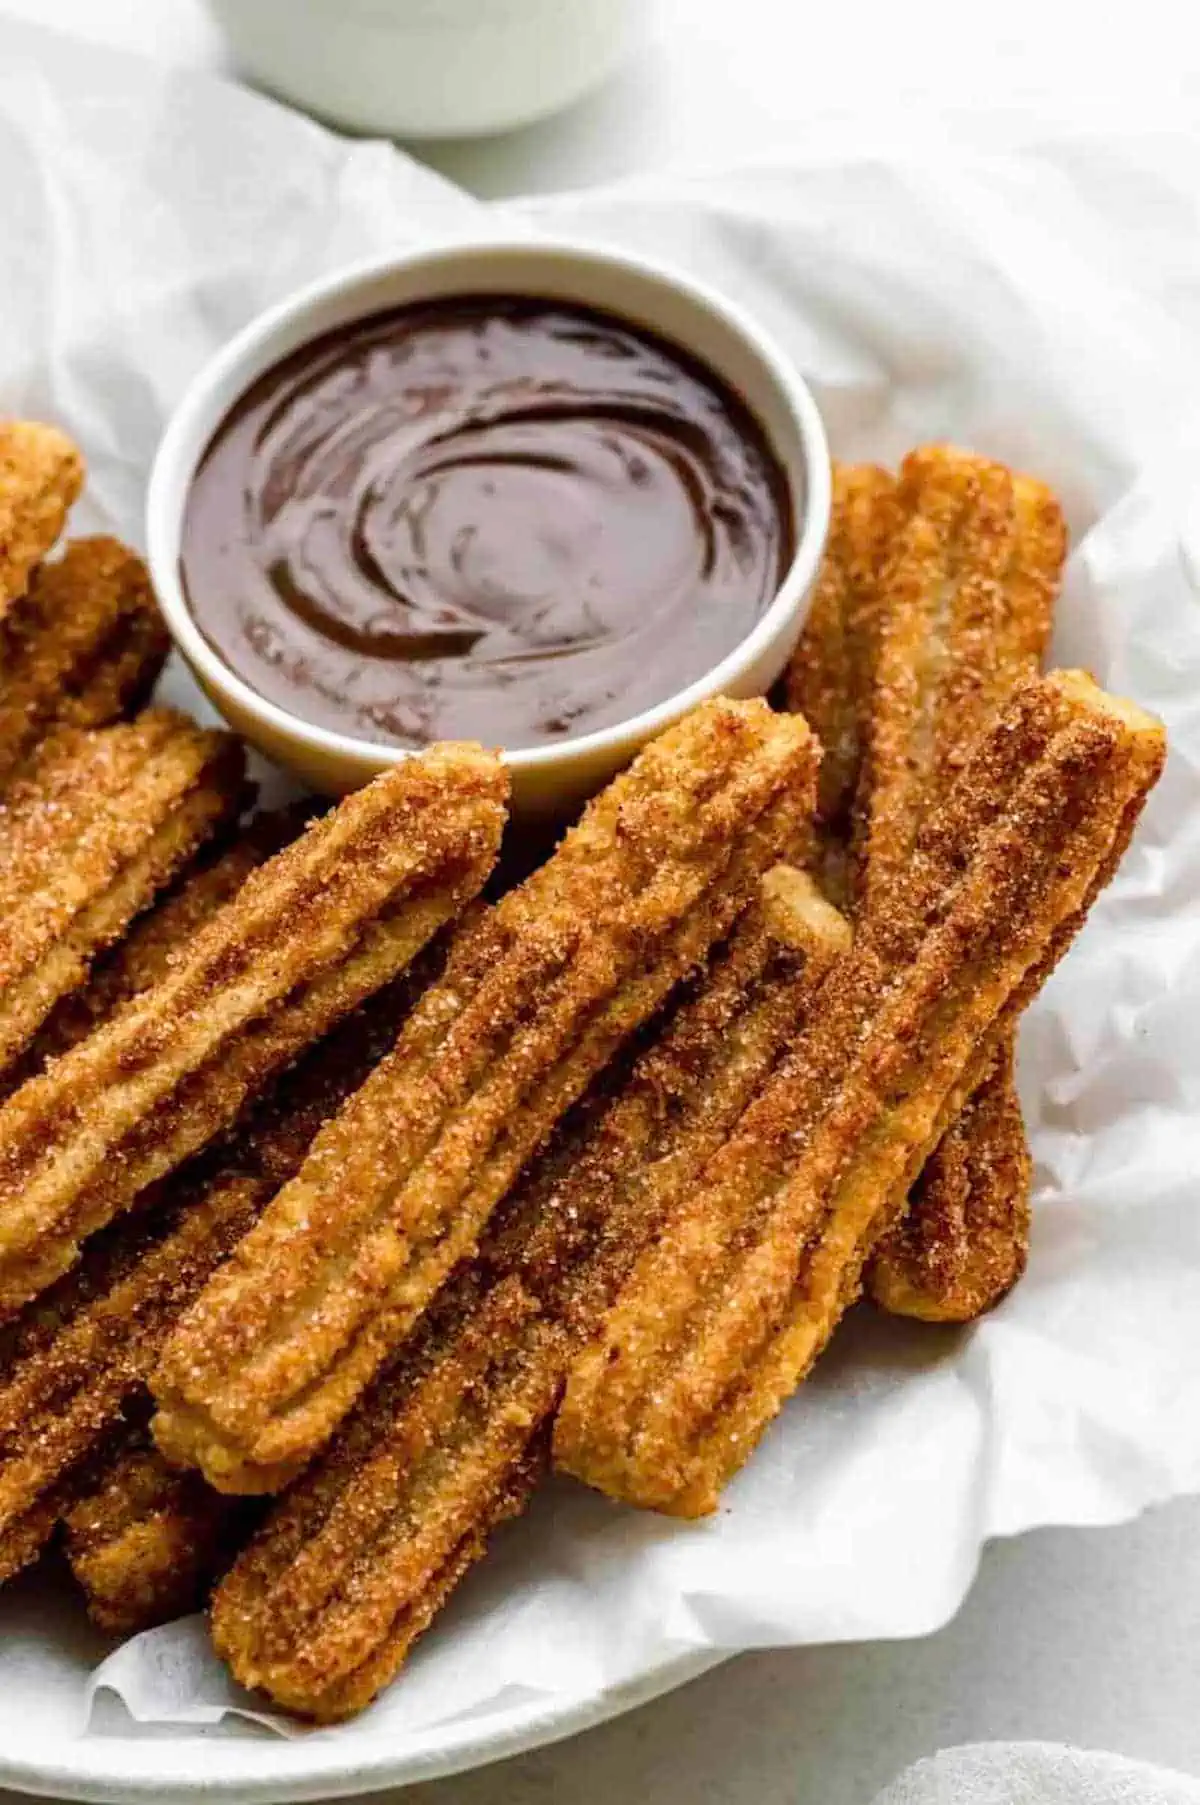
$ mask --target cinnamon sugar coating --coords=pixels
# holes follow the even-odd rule
[[[154,1433],[169,1458],[198,1465],[212,1484],[233,1491],[277,1490],[319,1450],[460,1260],[468,1256],[496,1206],[564,1114],[620,1046],[703,961],[752,897],[765,871],[806,833],[815,783],[816,747],[800,718],[774,715],[763,702],[705,704],[654,742],[591,805],[548,862],[458,938],[442,981],[423,998],[392,1054],[318,1141],[307,1164],[197,1303],[166,1351],[154,1388],[161,1406]]]
[[[146,1405],[144,1385],[175,1322],[257,1218],[269,1198],[299,1167],[315,1135],[389,1047],[411,998],[403,978],[366,1004],[303,1058],[234,1135],[137,1199],[136,1208],[89,1241],[78,1266],[23,1311],[0,1341],[0,1545],[19,1542],[35,1553],[74,1496],[80,1474],[102,1484],[109,1444],[116,1437],[116,1456],[126,1447],[121,1428],[128,1414]]]
[[[1036,671],[1047,642],[1066,547],[1061,510],[1044,484],[950,446],[925,446],[906,458],[898,482],[869,466],[836,471],[832,534],[814,608],[793,664],[788,703],[823,720],[843,754],[827,766],[824,817],[812,864],[829,895],[851,909],[894,884],[909,858],[919,824],[969,752],[973,740],[1022,678]],[[930,1159],[909,1203],[911,1225],[882,1246],[866,1283],[881,1306],[933,1320],[965,1320],[998,1302],[1024,1267],[1028,1241],[1030,1160],[1013,1080],[1011,1050],[986,1092]],[[980,1246],[962,1227],[968,1221],[988,1224]]]
[[[0,789],[49,734],[63,727],[95,728],[132,714],[147,700],[171,647],[141,559],[114,539],[96,538],[73,541],[59,560],[37,567],[25,594],[0,621]]]
[[[69,438],[56,428],[35,422],[0,420],[0,622],[24,593],[32,572],[55,545],[65,525],[67,513],[81,491],[84,474],[83,457]]]
[[[1000,1040],[1078,930],[1093,898],[1112,875],[1162,764],[1165,746],[1160,725],[1073,672],[1023,683],[926,823],[903,881],[869,907],[850,954],[834,966],[794,1047],[640,1261],[598,1336],[575,1365],[554,1427],[556,1463],[615,1497],[689,1517],[709,1511],[787,1397],[801,1382],[860,1288],[866,1259],[902,1212],[910,1184],[985,1072]]]
[[[134,1431],[77,1490],[63,1518],[65,1554],[72,1573],[83,1593],[91,1621],[108,1633],[128,1637],[196,1610],[204,1604],[214,1581],[231,1559],[249,1527],[247,1507],[213,1492],[194,1474],[172,1470],[142,1432]]]
[[[87,980],[91,966],[241,803],[243,779],[242,754],[230,736],[206,731],[169,711],[149,710],[131,724],[90,732],[70,730],[57,734],[0,803],[0,1077],[15,1065],[59,1002]]]
[[[523,1505],[544,1465],[547,1430],[573,1355],[600,1320],[635,1259],[732,1125],[806,1012],[831,961],[847,945],[846,927],[799,872],[769,873],[764,902],[751,908],[703,975],[676,998],[636,1049],[609,1069],[495,1217],[475,1261],[449,1280],[404,1354],[367,1395],[322,1459],[282,1500],[214,1598],[214,1635],[238,1678],[293,1710],[327,1720],[361,1708],[395,1673],[466,1567],[483,1552],[495,1522]]]
[[[508,780],[497,760],[475,747],[447,746],[405,761],[342,804],[249,877],[232,901],[204,926],[161,980],[0,1105],[0,1311],[11,1312],[69,1270],[85,1240],[125,1211],[148,1185],[170,1173],[227,1127],[273,1077],[352,1009],[406,968],[433,936],[475,896],[493,865],[502,827]]]

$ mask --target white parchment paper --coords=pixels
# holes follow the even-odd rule
[[[920,1634],[943,1622],[963,1597],[985,1539],[1041,1524],[1111,1524],[1200,1483],[1200,291],[1200,139],[1164,132],[1104,140],[1061,137],[999,155],[928,142],[884,154],[828,145],[805,162],[689,183],[675,177],[512,209],[502,219],[634,246],[707,278],[761,313],[814,381],[839,455],[893,458],[918,439],[949,436],[1037,470],[1062,489],[1076,538],[1055,650],[1167,718],[1172,759],[1123,871],[1021,1033],[1021,1081],[1038,1168],[1034,1245],[1029,1277],[995,1315],[966,1333],[925,1330],[858,1312],[710,1522],[686,1528],[626,1512],[555,1482],[467,1583],[391,1692],[357,1724],[315,1734],[365,1747],[540,1700],[593,1698],[688,1650]],[[172,74],[30,28],[0,24],[0,409],[60,419],[87,448],[92,478],[81,520],[140,539],[143,483],[164,418],[191,373],[236,327],[298,283],[366,253],[478,230],[496,216],[388,148],[345,144],[278,108],[206,78]],[[211,1656],[198,1620],[156,1631],[112,1654],[40,1573],[0,1594],[0,1746],[10,1737],[104,1735],[115,1697],[139,1724],[211,1725],[233,1735],[248,1709]],[[185,676],[172,673],[169,694],[195,699]]]

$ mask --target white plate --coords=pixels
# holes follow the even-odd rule
[[[348,1796],[444,1777],[516,1755],[592,1728],[661,1696],[719,1665],[726,1656],[716,1651],[692,1651],[645,1671],[637,1680],[588,1698],[524,1701],[507,1710],[414,1733],[396,1747],[380,1739],[357,1746],[336,1733],[317,1732],[288,1741],[246,1725],[244,1734],[215,1731],[116,1734],[66,1740],[47,1750],[44,1732],[35,1732],[24,1748],[7,1728],[0,1749],[0,1785],[37,1795],[115,1805],[145,1800],[156,1805],[194,1805],[197,1800],[219,1797],[236,1805],[254,1805]]]
[[[127,1737],[71,1742],[50,1756],[43,1747],[0,1752],[0,1784],[37,1795],[115,1805],[141,1800],[168,1805],[217,1796],[244,1805],[348,1796],[450,1776],[570,1737],[654,1700],[719,1665],[725,1657],[714,1651],[682,1656],[647,1673],[635,1682],[590,1699],[527,1707],[454,1729],[435,1728],[416,1736],[401,1750],[372,1748],[366,1757],[357,1756],[341,1739],[322,1744],[318,1735],[283,1744],[268,1732],[244,1738],[197,1734],[138,1740]]]

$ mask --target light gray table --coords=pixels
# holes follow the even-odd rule
[[[670,1697],[581,1738],[472,1775],[409,1791],[410,1805],[502,1805],[569,1798],[573,1805],[785,1805],[857,1805],[907,1762],[955,1741],[997,1737],[1049,1738],[1108,1748],[1200,1773],[1200,1501],[1185,1500],[1118,1531],[1044,1533],[990,1549],[970,1601],[952,1626],[923,1642],[767,1653],[741,1658]],[[1091,121],[1120,114],[1167,87],[1186,102],[1200,83],[1200,24],[1185,25],[1171,0],[1141,0],[1136,23],[1081,35],[1077,9],[1048,0],[1012,0],[1002,16],[967,25],[957,0],[928,0],[916,11],[869,0],[865,7],[818,8],[767,0],[651,0],[644,52],[609,88],[562,119],[494,142],[440,146],[425,153],[444,173],[482,195],[499,195],[574,186],[668,164],[719,164],[772,152],[820,129],[821,118],[861,118],[866,132],[882,107],[895,102]],[[222,45],[197,0],[0,0],[0,9],[198,67],[223,68]],[[1162,43],[1173,45],[1169,71],[1161,66]]]

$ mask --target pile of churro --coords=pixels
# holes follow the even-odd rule
[[[256,815],[239,743],[147,702],[169,648],[139,558],[111,539],[60,541],[84,475],[78,450],[51,428],[10,423],[0,435],[0,1580],[56,1549],[102,1627],[125,1636],[202,1605],[235,1679],[300,1717],[331,1722],[362,1709],[391,1681],[462,1577],[553,1465],[625,1504],[692,1518],[710,1512],[857,1300],[928,1322],[968,1322],[1001,1301],[1027,1261],[1031,1162],[1013,1076],[1016,1025],[1117,868],[1165,756],[1160,724],[1076,671],[1041,675],[1067,543],[1056,498],[1037,481],[952,447],[918,448],[899,469],[839,468],[830,543],[807,625],[777,702],[709,701],[652,741],[521,883],[506,883],[504,761],[475,744],[443,744],[406,760],[342,803]]]

